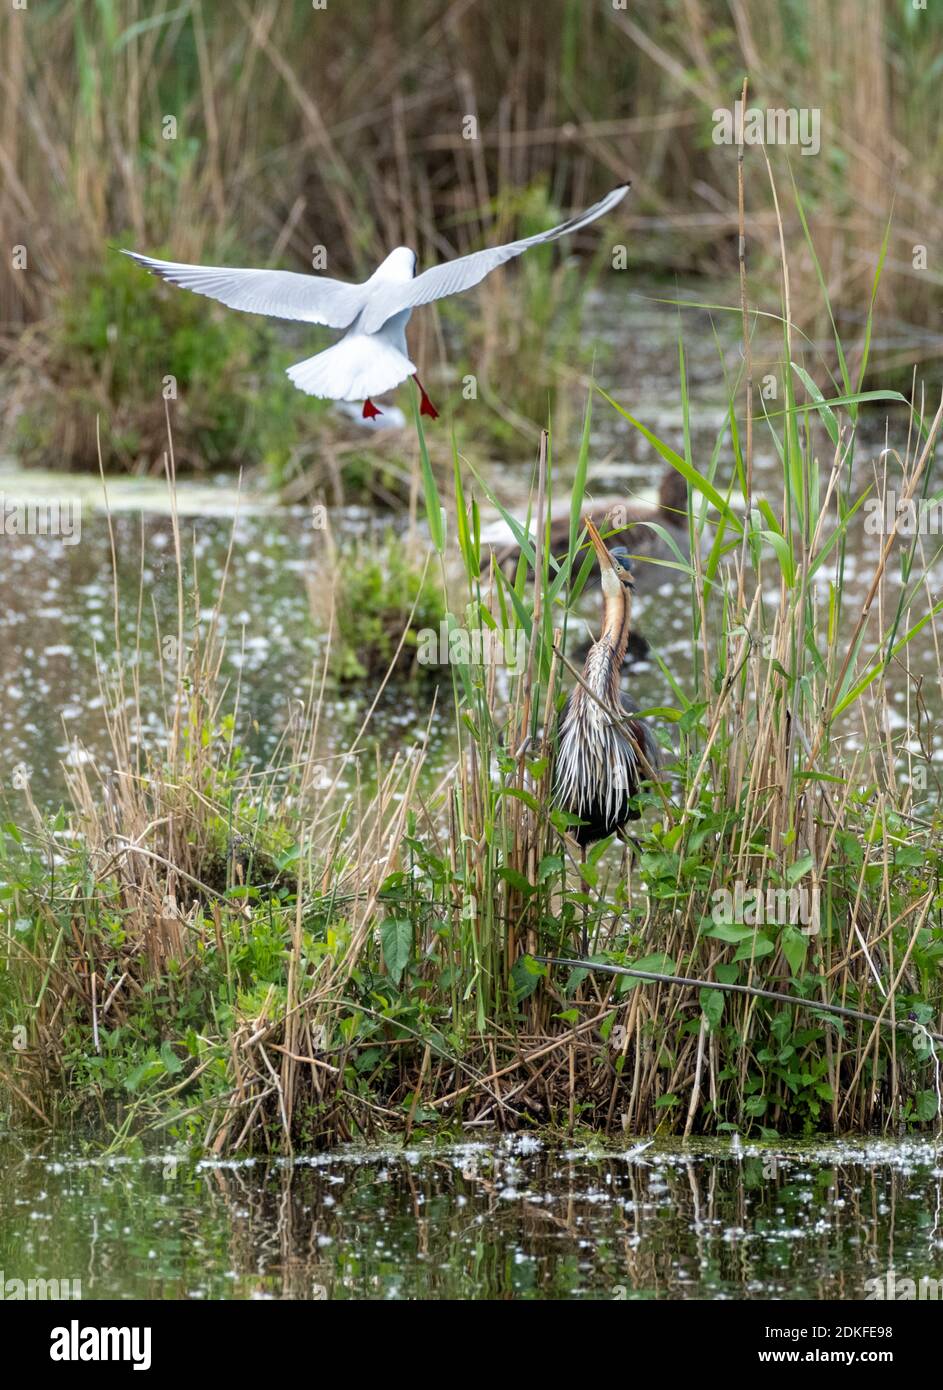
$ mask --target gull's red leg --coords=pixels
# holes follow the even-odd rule
[[[364,402],[362,416],[366,419],[372,419],[384,413],[376,407],[368,397]]]
[[[439,418],[439,413],[433,405],[424,388],[417,374],[413,375],[421,394],[420,415],[430,416],[433,420]]]

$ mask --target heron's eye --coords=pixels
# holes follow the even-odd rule
[[[634,581],[634,576],[628,552],[619,549],[611,552],[611,557],[614,563],[619,580],[624,584],[632,585]]]

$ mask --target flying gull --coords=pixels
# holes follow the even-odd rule
[[[436,418],[438,414],[423,387],[408,353],[405,330],[414,308],[472,288],[496,268],[530,248],[572,234],[612,210],[627,195],[629,183],[618,186],[584,212],[547,231],[460,257],[416,274],[417,256],[407,247],[396,247],[364,283],[349,284],[323,276],[273,269],[210,267],[163,261],[129,251],[124,253],[167,281],[240,310],[348,330],[335,345],[286,369],[294,385],[309,395],[341,401],[363,401],[363,417],[369,419],[382,414],[370,399],[391,390],[412,374],[421,393],[421,413]]]

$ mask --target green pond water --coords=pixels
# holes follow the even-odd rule
[[[171,1155],[106,1159],[0,1144],[0,1269],[6,1279],[79,1279],[82,1298],[241,1299],[790,1299],[851,1300],[867,1298],[876,1279],[943,1279],[943,1149],[931,1143],[835,1142],[781,1150],[724,1144],[629,1144],[603,1151],[520,1136],[474,1136],[463,1143],[392,1150],[346,1149],[287,1162],[194,1162]]]

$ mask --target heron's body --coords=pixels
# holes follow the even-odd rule
[[[634,733],[634,739],[628,736],[618,724],[606,717],[580,687],[568,697],[561,720],[556,783],[557,800],[571,813],[580,817],[581,824],[572,828],[573,839],[582,847],[615,833],[629,821],[639,819],[641,814],[636,803],[640,783],[649,775],[643,768],[636,749],[640,748],[651,769],[658,766],[657,746],[650,731],[643,721],[632,717],[637,707],[628,697],[621,696],[620,702],[625,724]]]
[[[410,360],[405,333],[413,308],[470,289],[497,267],[530,248],[576,231],[615,207],[629,189],[627,183],[616,188],[588,210],[547,231],[500,246],[487,248],[442,264],[416,275],[416,254],[407,247],[396,247],[366,281],[352,285],[323,276],[268,269],[208,267],[159,260],[131,252],[126,253],[170,283],[216,299],[232,308],[347,330],[338,343],[286,369],[297,388],[313,396],[342,401],[364,400],[364,417],[380,415],[370,398],[393,389],[410,376],[416,376],[423,414],[437,416]]]
[[[589,651],[583,670],[583,680],[569,696],[559,724],[554,793],[555,802],[582,822],[570,831],[581,847],[614,833],[641,814],[635,801],[642,783],[659,765],[658,745],[646,723],[635,716],[633,704],[620,691],[620,675],[630,634],[632,579],[629,557],[624,550],[607,551],[592,520],[586,523],[600,562],[604,610],[601,635]]]

